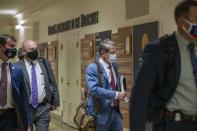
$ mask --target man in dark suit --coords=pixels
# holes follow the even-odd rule
[[[133,131],[145,131],[145,124],[153,115],[151,111],[155,112],[157,108],[158,109],[157,113],[158,119],[157,123],[153,123],[156,131],[197,131],[197,77],[196,73],[197,69],[197,46],[196,48],[197,40],[197,0],[184,0],[177,5],[175,9],[175,18],[178,30],[172,35],[167,38],[163,38],[159,40],[150,43],[146,46],[143,54],[140,60],[138,72],[131,94],[130,107],[130,129]],[[167,55],[165,54],[166,50],[164,50],[164,44],[166,47],[169,42],[172,46],[167,49],[171,54]],[[169,64],[170,63],[166,69],[166,57],[170,56],[168,60]]]
[[[38,50],[37,43],[31,40],[26,40],[23,44],[23,50],[25,55],[24,59],[20,60],[17,64],[22,67],[25,80],[25,85],[29,98],[29,102],[32,114],[33,120],[33,124],[31,125],[35,124],[36,130],[39,131],[48,131],[50,119],[50,110],[55,110],[59,105],[59,94],[57,86],[52,69],[51,64],[46,59],[38,57]]]
[[[1,72],[0,77],[0,131],[15,131],[17,127],[17,123],[18,123],[20,127],[20,131],[26,131],[31,129],[27,127],[30,127],[31,121],[29,106],[28,98],[27,93],[24,86],[23,76],[21,68],[18,66],[9,62],[9,59],[15,58],[17,51],[15,47],[16,47],[16,39],[7,35],[2,35],[4,36],[0,36],[0,68]]]

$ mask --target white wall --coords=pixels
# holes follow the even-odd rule
[[[137,18],[130,20],[126,20],[125,17],[125,0],[85,0],[81,1],[77,0],[57,0],[57,1],[48,6],[40,11],[34,13],[30,15],[23,19],[28,19],[29,22],[27,24],[28,28],[30,28],[25,31],[25,38],[32,38],[32,32],[31,27],[33,22],[35,21],[39,21],[40,25],[40,41],[52,40],[56,39],[56,35],[50,36],[48,36],[47,29],[48,29],[48,25],[51,25],[74,18],[78,16],[82,13],[87,14],[85,13],[90,13],[94,11],[99,11],[99,24],[79,29],[79,34],[81,35],[109,29],[116,29],[119,27],[134,25],[148,22],[158,20],[162,24],[161,27],[161,34],[167,33],[172,31],[176,28],[174,22],[173,15],[174,5],[176,5],[177,1],[181,1],[179,0],[150,0],[150,15],[145,16]]]
[[[0,16],[0,34],[8,34],[13,35],[14,34],[14,30],[13,19],[10,17],[4,16]]]

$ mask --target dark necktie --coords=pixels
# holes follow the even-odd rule
[[[188,48],[190,52],[190,57],[193,69],[193,74],[195,79],[196,87],[197,85],[197,58],[195,54],[195,45],[192,43],[188,45]]]
[[[5,106],[7,103],[7,66],[8,64],[7,63],[3,63],[1,69],[1,74],[0,89],[0,104],[1,106]]]
[[[32,90],[32,105],[35,109],[37,107],[38,103],[38,92],[37,77],[36,73],[35,64],[34,63],[30,64],[32,65],[31,74],[32,72],[32,84],[31,82]]]
[[[116,86],[114,74],[112,68],[113,68],[111,64],[109,67],[110,71],[111,80],[110,84],[112,88],[112,90],[116,91],[114,90],[116,90]],[[119,107],[119,101],[120,100],[116,99],[114,100],[113,101],[113,106],[115,107]]]
[[[109,66],[110,72],[111,80],[110,84],[112,88],[112,90],[116,90],[115,78],[112,70],[112,66],[111,65]]]

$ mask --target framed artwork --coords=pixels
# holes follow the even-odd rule
[[[140,57],[141,57],[142,54],[145,46],[146,46],[146,44],[157,39],[158,39],[159,29],[158,30],[159,25],[158,21],[154,21],[156,22],[144,23],[146,24],[137,25],[133,26],[133,61],[134,65],[133,69],[134,75],[133,79],[137,78],[136,77],[137,70],[139,62],[138,62]]]
[[[131,41],[132,41],[131,36],[127,36],[125,37],[124,48],[125,54],[130,55],[128,54],[132,54]]]
[[[47,59],[48,59],[48,43],[46,42],[44,43],[38,44],[38,48],[39,56],[43,57]]]
[[[90,57],[94,57],[95,51],[95,47],[94,49],[95,45],[94,40],[90,40],[89,43],[89,48],[90,46],[89,50],[90,48],[89,53]]]

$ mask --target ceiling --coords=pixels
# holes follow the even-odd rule
[[[39,3],[38,1],[40,0],[10,0],[12,1],[8,0],[1,0],[0,9],[0,13],[1,17],[3,15],[17,15],[15,14],[19,13],[27,8],[31,7],[37,3]]]
[[[14,16],[17,16],[18,14],[28,15],[34,13],[39,10],[40,10],[45,7],[49,4],[51,4],[52,1],[55,2],[55,0],[0,0],[1,1],[0,4],[0,23],[4,22],[4,23],[10,20],[10,19],[14,20]],[[25,11],[25,14],[24,13]]]

